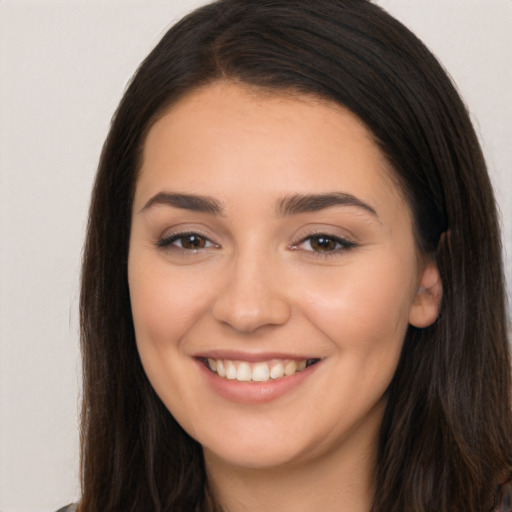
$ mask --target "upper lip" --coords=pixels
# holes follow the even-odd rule
[[[248,352],[236,350],[210,350],[202,352],[193,355],[193,357],[198,358],[221,360],[230,360],[237,361],[258,362],[268,361],[276,359],[279,360],[298,360],[321,359],[317,356],[300,354],[291,352],[287,353],[279,352]]]

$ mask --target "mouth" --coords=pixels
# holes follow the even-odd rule
[[[267,361],[261,361],[255,362],[225,359],[200,358],[201,361],[208,370],[223,379],[241,382],[265,382],[285,379],[303,371],[307,368],[319,362],[319,358],[297,360],[291,359],[274,359]]]

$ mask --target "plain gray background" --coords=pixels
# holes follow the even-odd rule
[[[80,368],[78,345],[78,286],[81,251],[92,179],[111,116],[133,71],[171,23],[204,1],[198,0],[0,0],[0,511],[5,512],[49,512],[78,497],[78,425]],[[390,11],[428,44],[452,75],[468,105],[484,149],[502,212],[508,281],[512,282],[512,159],[512,0],[381,0],[376,2]]]

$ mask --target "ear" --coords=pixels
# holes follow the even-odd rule
[[[427,261],[424,266],[421,273],[419,285],[409,313],[409,323],[414,326],[420,328],[424,328],[434,323],[438,316],[442,297],[442,283],[437,266],[431,261]]]

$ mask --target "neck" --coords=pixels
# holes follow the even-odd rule
[[[231,464],[205,449],[204,455],[210,493],[223,512],[278,512],[370,512],[373,493],[373,477],[378,436],[378,428],[374,428],[372,432],[357,430],[342,441],[335,449],[331,446],[329,450],[321,456],[310,460],[299,460],[273,468],[242,468]]]

